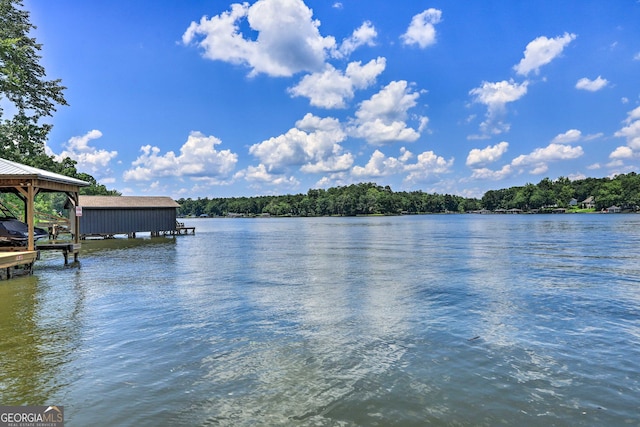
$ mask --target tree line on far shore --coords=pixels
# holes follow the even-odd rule
[[[427,193],[421,191],[395,192],[388,186],[381,186],[374,183],[362,183],[323,189],[311,189],[305,194],[248,197],[181,199],[176,201],[181,205],[178,212],[180,216],[225,216],[232,215],[257,216],[266,214],[274,216],[323,216],[388,215],[457,212],[461,213],[480,210],[517,209],[525,211],[548,211],[558,208],[579,208],[581,203],[592,196],[595,206],[589,209],[598,211],[615,205],[627,210],[637,210],[640,205],[640,176],[634,172],[610,178],[588,178],[572,181],[564,176],[554,181],[546,178],[535,184],[488,191],[479,199],[447,194]]]

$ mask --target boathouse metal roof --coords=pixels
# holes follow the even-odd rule
[[[181,206],[170,197],[152,196],[96,196],[80,195],[79,205],[85,208],[108,209],[130,209],[153,208],[177,208]]]
[[[0,158],[0,176],[4,179],[34,179],[79,187],[90,186],[88,182],[74,178],[37,168]]]

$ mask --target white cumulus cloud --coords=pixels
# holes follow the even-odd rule
[[[358,166],[354,166],[352,170],[352,174],[357,177],[378,177],[390,175],[402,172],[404,171],[404,163],[397,158],[392,157],[388,157],[379,150],[375,150],[367,163],[364,167]]]
[[[273,76],[290,76],[301,71],[317,71],[322,69],[328,52],[335,50],[335,38],[321,36],[319,30],[320,22],[313,19],[312,12],[302,0],[259,0],[250,6],[247,2],[240,4],[232,4],[231,10],[210,18],[203,16],[199,22],[192,22],[183,35],[182,42],[186,45],[194,43],[203,50],[203,56],[209,59],[247,65],[251,69],[250,76],[264,73]],[[255,40],[247,37],[240,30],[240,23],[245,21],[257,35]]]
[[[350,63],[344,73],[327,64],[324,71],[307,75],[295,86],[289,89],[289,93],[293,96],[301,96],[309,98],[311,105],[324,108],[345,108],[347,101],[353,99],[356,89],[364,89],[375,83],[376,79],[384,70],[386,66],[386,59],[380,57],[363,65],[359,61]]]
[[[406,81],[401,80],[390,83],[369,99],[362,102],[356,113],[356,118],[350,132],[352,136],[363,138],[373,145],[380,145],[395,142],[412,142],[419,138],[419,132],[407,125],[408,110],[416,106],[419,93],[413,92]],[[420,126],[426,124],[425,118],[420,118]]]
[[[442,12],[439,10],[434,8],[430,8],[414,16],[406,32],[401,37],[405,45],[417,45],[422,49],[436,43],[436,34],[435,25],[441,22],[442,18]]]
[[[351,172],[352,176],[359,178],[365,177],[370,178],[400,174],[406,173],[405,181],[411,182],[422,181],[432,176],[450,172],[454,159],[447,160],[431,151],[426,151],[416,156],[405,148],[403,146],[400,151],[400,156],[396,157],[387,156],[379,150],[375,150],[365,166],[354,166]]]
[[[630,147],[626,146],[620,146],[615,149],[609,156],[609,158],[614,159],[624,159],[633,157],[633,151]]]
[[[577,129],[570,129],[564,133],[556,135],[551,142],[559,144],[575,143],[581,141],[590,141],[602,137],[604,133],[599,133],[593,134],[583,135],[581,131]]]
[[[250,166],[246,169],[237,173],[233,178],[243,178],[248,181],[264,183],[272,185],[285,185],[294,186],[300,183],[292,176],[288,177],[282,174],[273,174],[268,172],[266,167],[262,163],[257,166]]]
[[[627,145],[631,148],[635,150],[640,150],[640,107],[638,107],[628,113],[628,117],[624,120],[625,126],[618,131],[614,132],[614,136],[619,137],[624,137],[627,141]]]
[[[434,175],[448,173],[453,165],[454,159],[452,158],[448,160],[441,156],[436,155],[433,151],[425,151],[425,152],[418,154],[416,163],[406,165],[405,170],[411,173],[404,180],[410,182],[417,182],[425,180]]]
[[[608,85],[608,80],[604,79],[599,75],[596,79],[592,80],[587,78],[583,78],[579,79],[575,86],[576,89],[585,90],[593,92],[597,91],[602,89]]]
[[[473,89],[468,93],[474,97],[474,102],[487,106],[487,111],[485,120],[480,125],[481,132],[486,135],[499,134],[509,129],[509,125],[502,122],[501,120],[506,111],[506,104],[516,101],[523,97],[527,92],[529,82],[517,83],[510,79],[510,81],[490,82],[483,82],[481,86]]]
[[[540,36],[529,43],[525,49],[523,58],[514,68],[517,73],[525,76],[534,71],[537,75],[540,67],[549,63],[554,59],[559,56],[567,45],[576,38],[575,34],[566,33],[562,36],[554,38],[548,38],[544,36]]]
[[[365,45],[370,46],[374,46],[377,35],[376,29],[370,21],[365,21],[360,27],[353,32],[351,36],[343,41],[337,51],[333,53],[333,56],[340,58],[347,57],[358,48]]]
[[[511,165],[505,165],[499,170],[492,170],[488,168],[482,168],[474,169],[472,174],[472,178],[477,179],[489,180],[493,180],[498,181],[504,179],[512,174],[513,172]]]
[[[578,146],[574,146],[563,144],[551,143],[546,147],[538,148],[529,154],[516,157],[510,164],[514,167],[522,167],[533,166],[534,169],[530,172],[536,174],[546,172],[546,165],[548,162],[573,159],[580,157],[584,154],[582,147]]]
[[[81,136],[74,136],[67,141],[62,152],[58,154],[53,153],[47,145],[45,148],[47,154],[55,157],[56,161],[61,161],[65,158],[68,157],[77,162],[76,169],[80,172],[84,172],[99,178],[106,176],[110,173],[109,164],[117,155],[118,151],[110,151],[103,149],[99,149],[90,145],[91,141],[101,138],[104,135],[98,130],[92,130]]]
[[[488,106],[490,110],[502,110],[507,103],[516,101],[527,93],[528,82],[524,82],[520,84],[510,81],[502,81],[493,83],[489,82],[483,82],[481,86],[470,91],[471,95],[475,96],[475,101],[484,104]]]
[[[517,173],[521,173],[524,168],[529,168],[529,174],[538,175],[547,172],[549,163],[551,162],[574,159],[580,157],[584,154],[582,147],[555,143],[551,143],[547,147],[537,148],[529,154],[519,156],[513,159],[510,164],[505,165],[499,170],[492,170],[488,168],[478,168],[473,170],[472,178],[496,180],[500,180]]]
[[[283,134],[253,145],[249,149],[250,154],[258,158],[265,167],[267,172],[280,174],[290,167],[298,167],[304,172],[325,172],[345,170],[351,167],[353,160],[352,154],[344,151],[340,143],[347,137],[339,121],[333,118],[320,118],[309,113],[305,117],[297,122],[295,127]]]
[[[570,129],[564,133],[556,136],[552,141],[554,143],[562,144],[575,142],[580,140],[582,136],[582,131],[575,129]]]
[[[498,144],[492,146],[488,146],[483,149],[472,149],[469,153],[466,162],[466,166],[475,166],[481,164],[486,164],[494,162],[500,159],[507,150],[509,145],[508,142],[503,141]]]
[[[199,132],[191,132],[187,140],[182,146],[177,156],[172,150],[162,155],[159,147],[147,145],[141,147],[142,154],[132,163],[132,168],[124,172],[124,180],[147,181],[166,176],[178,177],[187,176],[195,178],[226,178],[233,171],[239,156],[229,150],[216,150],[215,146],[222,142],[214,136],[206,136]]]

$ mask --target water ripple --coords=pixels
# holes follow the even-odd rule
[[[93,425],[98,413],[102,424],[128,426],[174,425],[227,426],[270,425],[320,426],[523,425],[637,425],[637,403],[640,399],[640,253],[640,228],[632,215],[498,216],[437,215],[424,217],[221,220],[192,220],[198,234],[168,239],[129,239],[85,244],[79,269],[61,267],[59,258],[43,257],[33,276],[0,284],[0,401],[7,404],[64,404],[69,425]]]

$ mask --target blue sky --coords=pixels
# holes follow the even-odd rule
[[[68,107],[61,107],[49,121],[54,126],[46,147],[50,154],[78,160],[78,169],[126,195],[167,195],[175,198],[220,197],[285,194],[361,182],[389,185],[396,191],[415,190],[479,197],[487,190],[538,182],[542,179],[601,177],[638,170],[640,158],[640,2],[636,0],[596,1],[478,1],[474,2],[386,0],[262,0],[240,3],[220,1],[24,0],[30,13],[48,77],[63,80]]]

